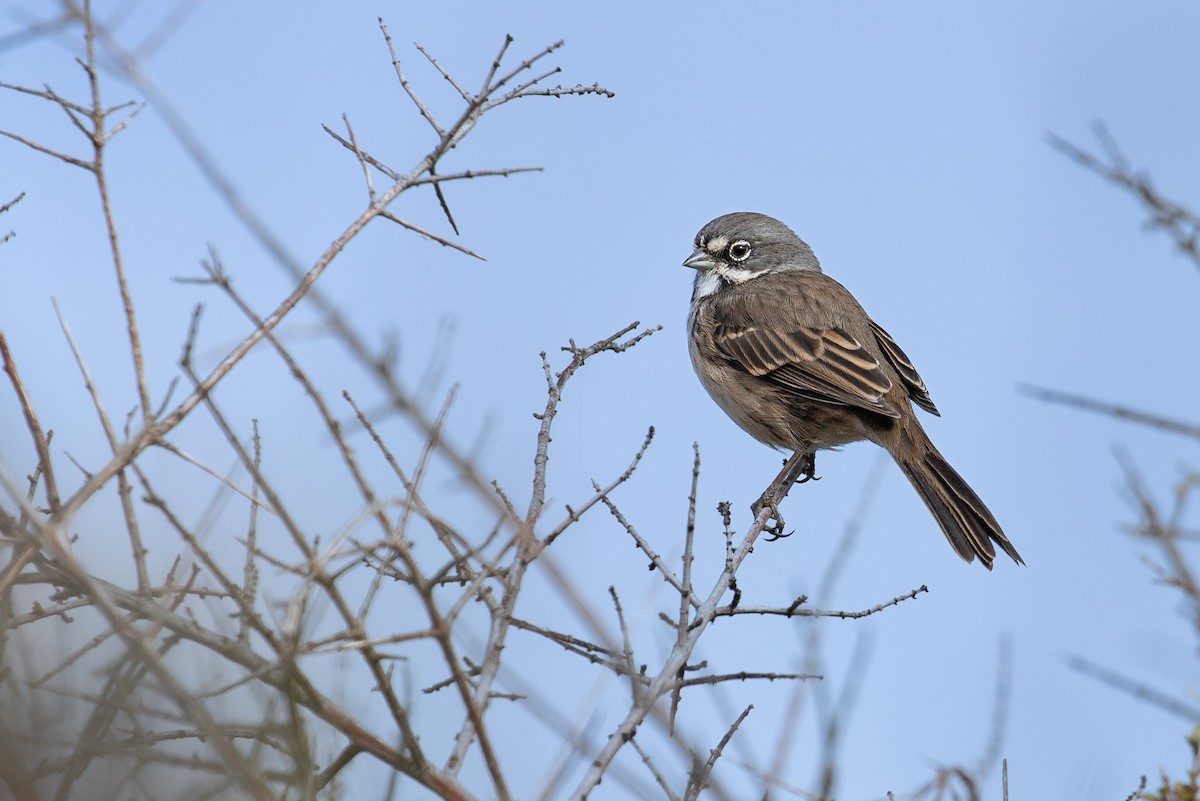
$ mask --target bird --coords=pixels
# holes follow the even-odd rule
[[[736,424],[763,444],[793,452],[772,487],[786,487],[815,477],[815,452],[865,440],[885,448],[914,487],[958,555],[969,563],[977,557],[991,571],[998,547],[1020,565],[1025,563],[985,504],[931,442],[912,405],[940,417],[925,384],[905,352],[841,283],[826,275],[812,249],[789,226],[763,213],[735,212],[715,218],[701,228],[694,240],[694,251],[682,264],[696,271],[687,325],[690,357],[697,376],[709,395]],[[771,507],[776,536],[783,536],[782,518],[767,491],[752,508],[757,515],[764,503]]]

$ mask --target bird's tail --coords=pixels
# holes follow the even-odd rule
[[[971,562],[977,555],[985,567],[991,571],[995,555],[994,542],[1017,563],[1025,564],[984,503],[927,439],[923,446],[914,449],[918,456],[897,460],[899,465],[937,521],[953,548],[965,561]]]

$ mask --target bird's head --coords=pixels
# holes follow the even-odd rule
[[[740,284],[769,273],[796,270],[821,271],[820,264],[810,247],[782,222],[763,214],[751,212],[736,212],[721,216],[707,223],[697,234],[694,242],[695,250],[683,265],[698,270],[696,282],[697,297],[713,293],[727,286]]]

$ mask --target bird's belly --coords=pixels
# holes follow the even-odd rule
[[[764,380],[723,365],[715,369],[713,364],[701,369],[693,356],[693,365],[702,384],[715,402],[739,427],[761,442],[775,448],[815,450],[834,448],[853,442],[876,438],[864,427],[862,415],[844,406],[800,399]]]

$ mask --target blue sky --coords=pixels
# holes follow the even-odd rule
[[[624,469],[650,424],[658,433],[639,475],[616,496],[626,516],[677,558],[695,441],[703,458],[700,505],[710,570],[721,556],[716,502],[730,499],[741,516],[777,470],[778,457],[729,422],[693,378],[683,334],[692,273],[681,266],[698,227],[732,210],[763,211],[786,221],[914,359],[944,417],[923,419],[933,440],[991,507],[1029,567],[999,562],[993,574],[959,562],[898,470],[883,466],[853,551],[827,607],[862,609],[924,584],[930,594],[866,620],[821,623],[830,691],[836,695],[857,642],[868,637],[872,654],[844,740],[840,798],[877,798],[918,785],[934,762],[975,762],[985,744],[1001,639],[1012,642],[1012,692],[1006,743],[1013,798],[1125,798],[1142,774],[1185,767],[1187,724],[1070,670],[1073,654],[1194,701],[1197,646],[1171,590],[1157,584],[1122,528],[1133,519],[1113,450],[1125,448],[1160,501],[1195,456],[1194,443],[1029,399],[1018,385],[1051,386],[1193,421],[1199,380],[1194,356],[1200,275],[1161,235],[1146,231],[1138,205],[1048,146],[1051,133],[1092,149],[1098,120],[1166,195],[1200,206],[1199,7],[1193,3],[527,3],[198,4],[144,66],[255,210],[303,264],[311,261],[366,204],[358,165],[320,130],[348,115],[364,147],[405,170],[433,142],[397,85],[375,19],[384,16],[414,84],[437,114],[455,114],[457,98],[408,43],[418,41],[473,88],[508,32],[522,58],[561,38],[562,83],[602,83],[616,98],[530,99],[487,116],[442,169],[543,165],[545,173],[457,184],[447,190],[465,244],[488,259],[482,263],[379,224],[366,231],[324,277],[326,291],[373,341],[396,335],[404,377],[417,385],[437,347],[438,400],[452,381],[460,384],[449,430],[465,446],[487,428],[482,470],[510,488],[527,484],[543,384],[537,352],[600,338],[634,320],[665,329],[625,355],[599,360],[568,388],[551,459],[557,509]],[[136,403],[93,189],[80,172],[0,141],[0,201],[29,194],[0,224],[18,235],[0,250],[0,318],[63,450],[84,461],[104,448],[48,299],[57,297],[113,410]],[[178,282],[215,246],[240,289],[266,310],[289,284],[219,201],[150,106],[111,147],[109,167],[156,398],[166,392],[193,304],[208,304],[201,357],[215,359],[245,328],[217,296]],[[879,459],[869,445],[820,458],[821,481],[796,488],[782,509],[797,536],[758,547],[738,579],[747,603],[782,603],[815,587]],[[268,353],[255,354],[223,391],[229,413],[263,422],[269,460],[315,529],[341,526],[354,515],[353,495],[309,465],[332,456],[299,391]],[[597,511],[555,549],[558,563],[602,611],[610,583],[639,611],[637,637],[649,655],[664,647],[656,610],[669,607],[616,524]],[[796,669],[808,625],[723,620],[701,648],[720,669]],[[0,80],[83,95],[65,35],[0,49]],[[728,689],[727,708],[757,705],[738,741],[745,759],[769,755],[789,689],[760,683]],[[305,309],[285,328],[328,393],[371,389],[328,341],[312,337]],[[0,128],[76,150],[81,144],[56,109],[0,92]],[[27,437],[11,396],[0,395],[0,460],[12,474],[30,469]],[[791,783],[812,788],[817,737],[811,705],[796,727]],[[398,214],[448,235],[433,197],[415,192],[400,201]],[[707,744],[728,724],[727,709],[698,700],[691,710]],[[197,425],[178,436],[220,466],[232,458]],[[137,44],[162,17],[139,6],[118,33]],[[43,8],[5,2],[0,38]],[[534,586],[526,614],[560,617],[550,590]],[[109,102],[142,97],[118,81],[106,91]],[[523,733],[532,719],[506,710],[501,723]],[[413,447],[411,432],[394,422],[388,433]]]

